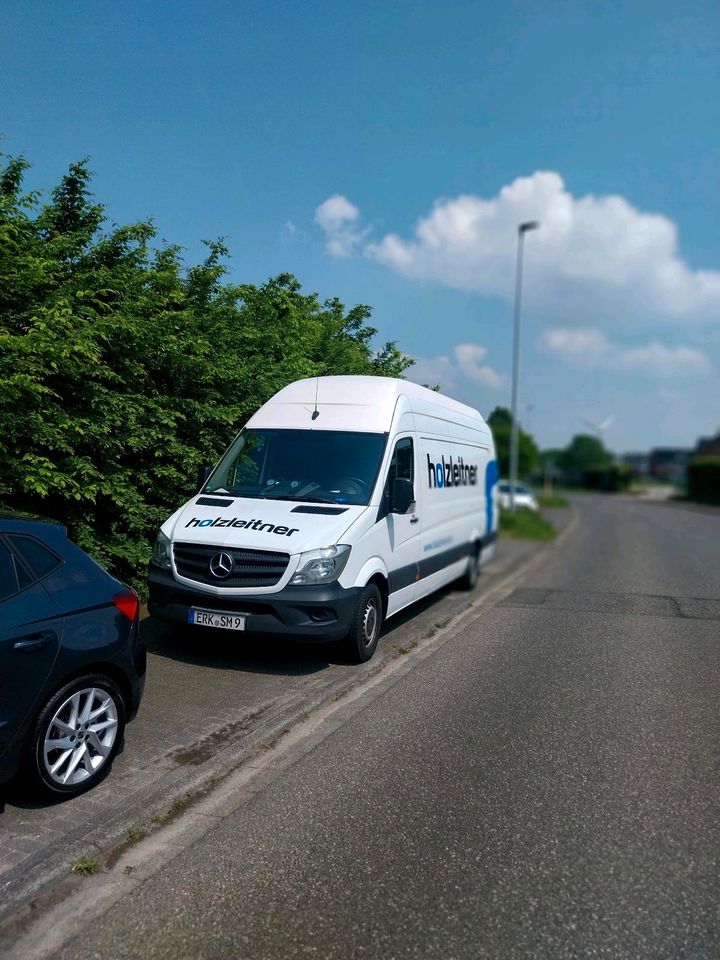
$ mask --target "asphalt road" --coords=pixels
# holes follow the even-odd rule
[[[176,800],[194,792],[214,778],[221,777],[326,699],[331,701],[408,650],[479,600],[536,553],[539,545],[528,541],[503,539],[494,558],[484,568],[474,593],[449,588],[390,619],[373,660],[360,666],[348,663],[338,652],[323,645],[293,644],[276,638],[246,635],[229,637],[218,631],[201,631],[197,638],[179,636],[148,618],[141,625],[148,647],[148,677],[140,714],[128,728],[124,751],[116,758],[108,777],[91,791],[65,802],[45,801],[28,791],[23,781],[0,786],[0,922],[47,883],[64,876],[75,858],[105,852],[156,816],[162,816]],[[558,525],[568,522],[568,511],[554,511]]]
[[[720,728],[720,516],[593,496],[579,501],[580,522],[561,551],[556,551],[517,588],[395,682],[382,686],[338,726],[164,867],[85,926],[81,922],[58,956],[67,960],[91,958],[392,958],[633,958],[709,960],[720,956],[720,773],[717,760]]]

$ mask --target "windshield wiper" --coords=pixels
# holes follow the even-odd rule
[[[294,502],[324,503],[327,504],[337,504],[337,500],[335,500],[310,496],[299,496],[301,497],[286,495],[280,495],[276,496],[266,497],[266,499],[284,500]]]
[[[257,494],[232,491],[227,491],[223,493],[212,491],[201,491],[201,495],[221,497],[228,496],[236,498],[257,499],[271,499],[262,494]]]

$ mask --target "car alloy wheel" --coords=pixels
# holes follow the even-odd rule
[[[34,772],[45,788],[54,793],[73,794],[81,792],[94,784],[109,766],[121,742],[124,729],[124,704],[121,693],[114,682],[107,677],[94,676],[80,678],[65,686],[46,705],[39,718],[34,741]]]

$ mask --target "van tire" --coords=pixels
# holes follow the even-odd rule
[[[479,578],[481,559],[481,546],[475,545],[468,559],[468,563],[467,570],[458,581],[459,588],[464,590],[471,591],[475,589]]]
[[[351,628],[343,643],[343,649],[352,663],[360,663],[368,661],[373,655],[377,647],[382,625],[383,613],[383,603],[379,588],[374,584],[369,582],[361,592],[355,607]]]

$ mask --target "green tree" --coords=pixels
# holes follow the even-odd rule
[[[321,302],[316,293],[304,294],[298,279],[284,273],[259,286],[227,282],[227,249],[222,241],[209,243],[204,262],[185,269],[179,246],[152,247],[156,229],[150,221],[107,229],[104,209],[92,199],[87,163],[73,164],[46,204],[37,193],[22,193],[27,161],[9,158],[0,172],[0,499],[7,505],[62,520],[79,544],[125,579],[141,586],[157,526],[191,493],[199,464],[216,458],[248,416],[282,386],[300,377],[341,373],[398,376],[412,363],[391,341],[375,352],[369,306],[346,309],[337,298]]]
[[[502,407],[496,407],[489,416],[487,421],[492,431],[496,448],[496,453],[502,477],[508,477],[510,472],[510,450],[512,423],[512,415],[509,409]],[[534,439],[531,435],[520,428],[518,435],[518,476],[522,478],[529,476],[539,463],[539,451]]]
[[[570,472],[579,472],[594,470],[606,470],[614,465],[614,457],[605,447],[600,439],[591,435],[579,434],[574,436],[571,442],[560,454],[557,464],[564,470]]]

